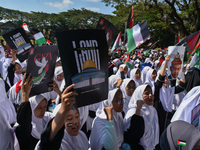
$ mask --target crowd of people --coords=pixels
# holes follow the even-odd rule
[[[167,66],[171,56],[166,53],[161,52],[144,54],[142,50],[136,51],[130,54],[130,60],[131,68],[125,62],[126,57],[120,57],[125,53],[121,50],[110,54],[109,52],[110,60],[108,63],[109,68],[108,87],[108,98],[98,103],[93,104],[77,108],[75,101],[77,93],[72,90],[75,85],[73,84],[66,87],[61,61],[59,57],[56,62],[54,76],[52,82],[49,86],[53,91],[29,97],[33,79],[30,74],[26,74],[26,69],[27,61],[21,62],[17,59],[17,50],[11,50],[11,58],[7,58],[6,47],[2,44],[0,47],[0,72],[1,76],[0,81],[1,90],[0,111],[0,149],[3,150],[63,150],[103,150],[180,150],[200,150],[200,131],[191,123],[192,115],[192,110],[200,104],[200,84],[193,78],[199,78],[199,68],[195,68],[191,66],[182,69],[180,60],[176,59],[171,63],[170,70],[171,74],[168,75]],[[181,70],[184,74],[184,78],[179,80],[178,76]],[[52,104],[57,106],[53,109],[49,109]],[[198,128],[199,120],[196,124]]]

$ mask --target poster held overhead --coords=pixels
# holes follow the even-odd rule
[[[168,63],[168,77],[169,75],[173,78],[177,78],[184,79],[184,73],[182,72],[183,64],[183,60],[184,56],[185,48],[184,46],[169,46],[168,49],[168,55],[170,55],[170,59]]]
[[[107,52],[108,54],[108,49],[106,41],[105,31],[101,30],[92,29],[88,30],[76,30],[61,32],[56,33],[56,35],[58,42],[59,51],[63,68],[66,84],[68,86],[73,83],[75,84],[74,90],[79,94],[76,98],[76,103],[78,107],[84,106],[102,101],[103,100],[107,99],[108,89],[108,57]]]
[[[18,28],[12,31],[7,33],[8,34],[3,35],[3,37],[11,49],[15,49],[18,50],[17,57],[20,61],[21,62],[22,62],[28,58],[29,52],[32,47],[33,49],[33,46],[30,41],[28,37],[22,27]]]
[[[52,79],[54,75],[54,71],[57,57],[58,53],[58,47],[56,46],[51,46],[47,45],[49,46],[42,46],[33,48],[30,50],[30,54],[28,58],[27,70],[26,71],[27,74],[31,73],[31,75],[33,78],[33,83],[29,97],[30,96],[32,96],[47,92],[51,91],[51,89],[49,86],[50,83],[52,83]]]

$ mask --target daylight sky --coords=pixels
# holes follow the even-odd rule
[[[115,10],[109,6],[110,7],[105,6],[105,3],[101,2],[101,0],[0,0],[0,6],[5,8],[23,11],[25,12],[36,11],[36,12],[40,11],[50,13],[57,13],[69,10],[70,9],[79,9],[83,7],[89,10],[105,14],[113,14],[111,13]]]

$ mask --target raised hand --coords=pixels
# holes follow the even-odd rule
[[[25,72],[24,77],[22,83],[21,90],[22,98],[22,102],[27,102],[29,99],[29,95],[31,90],[32,84],[32,80],[34,78],[32,78],[30,73],[27,77],[27,75]]]

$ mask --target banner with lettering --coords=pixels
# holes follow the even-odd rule
[[[51,91],[51,89],[49,86],[50,83],[52,83],[52,79],[54,75],[54,71],[57,57],[58,53],[58,47],[55,45],[51,45],[46,46],[42,46],[33,48],[30,49],[30,53],[28,59],[27,69],[26,72],[27,74],[31,73],[31,75],[33,78],[33,83],[29,97],[30,96],[32,96]]]
[[[103,30],[89,29],[91,30],[75,30],[62,32],[58,32],[56,35],[58,42],[59,52],[61,59],[62,64],[66,83],[66,87],[67,86],[73,83],[75,84],[74,90],[79,94],[76,98],[76,103],[78,107],[84,106],[99,102],[103,100],[107,99],[108,89],[108,50],[105,33]]]
[[[98,25],[97,23],[96,29],[100,29],[104,30],[106,34],[106,38],[109,49],[111,45],[112,46],[114,42],[114,41],[116,38],[118,34],[118,29],[110,22],[106,19],[102,17],[100,17],[99,20]]]
[[[26,34],[22,27],[21,27],[19,28],[18,28],[12,31],[7,33],[8,34],[3,35],[3,37],[11,49],[15,49],[18,50],[17,57],[20,61],[21,62],[22,62],[28,58],[29,52],[32,47],[33,49],[33,46],[30,41],[30,40]]]

